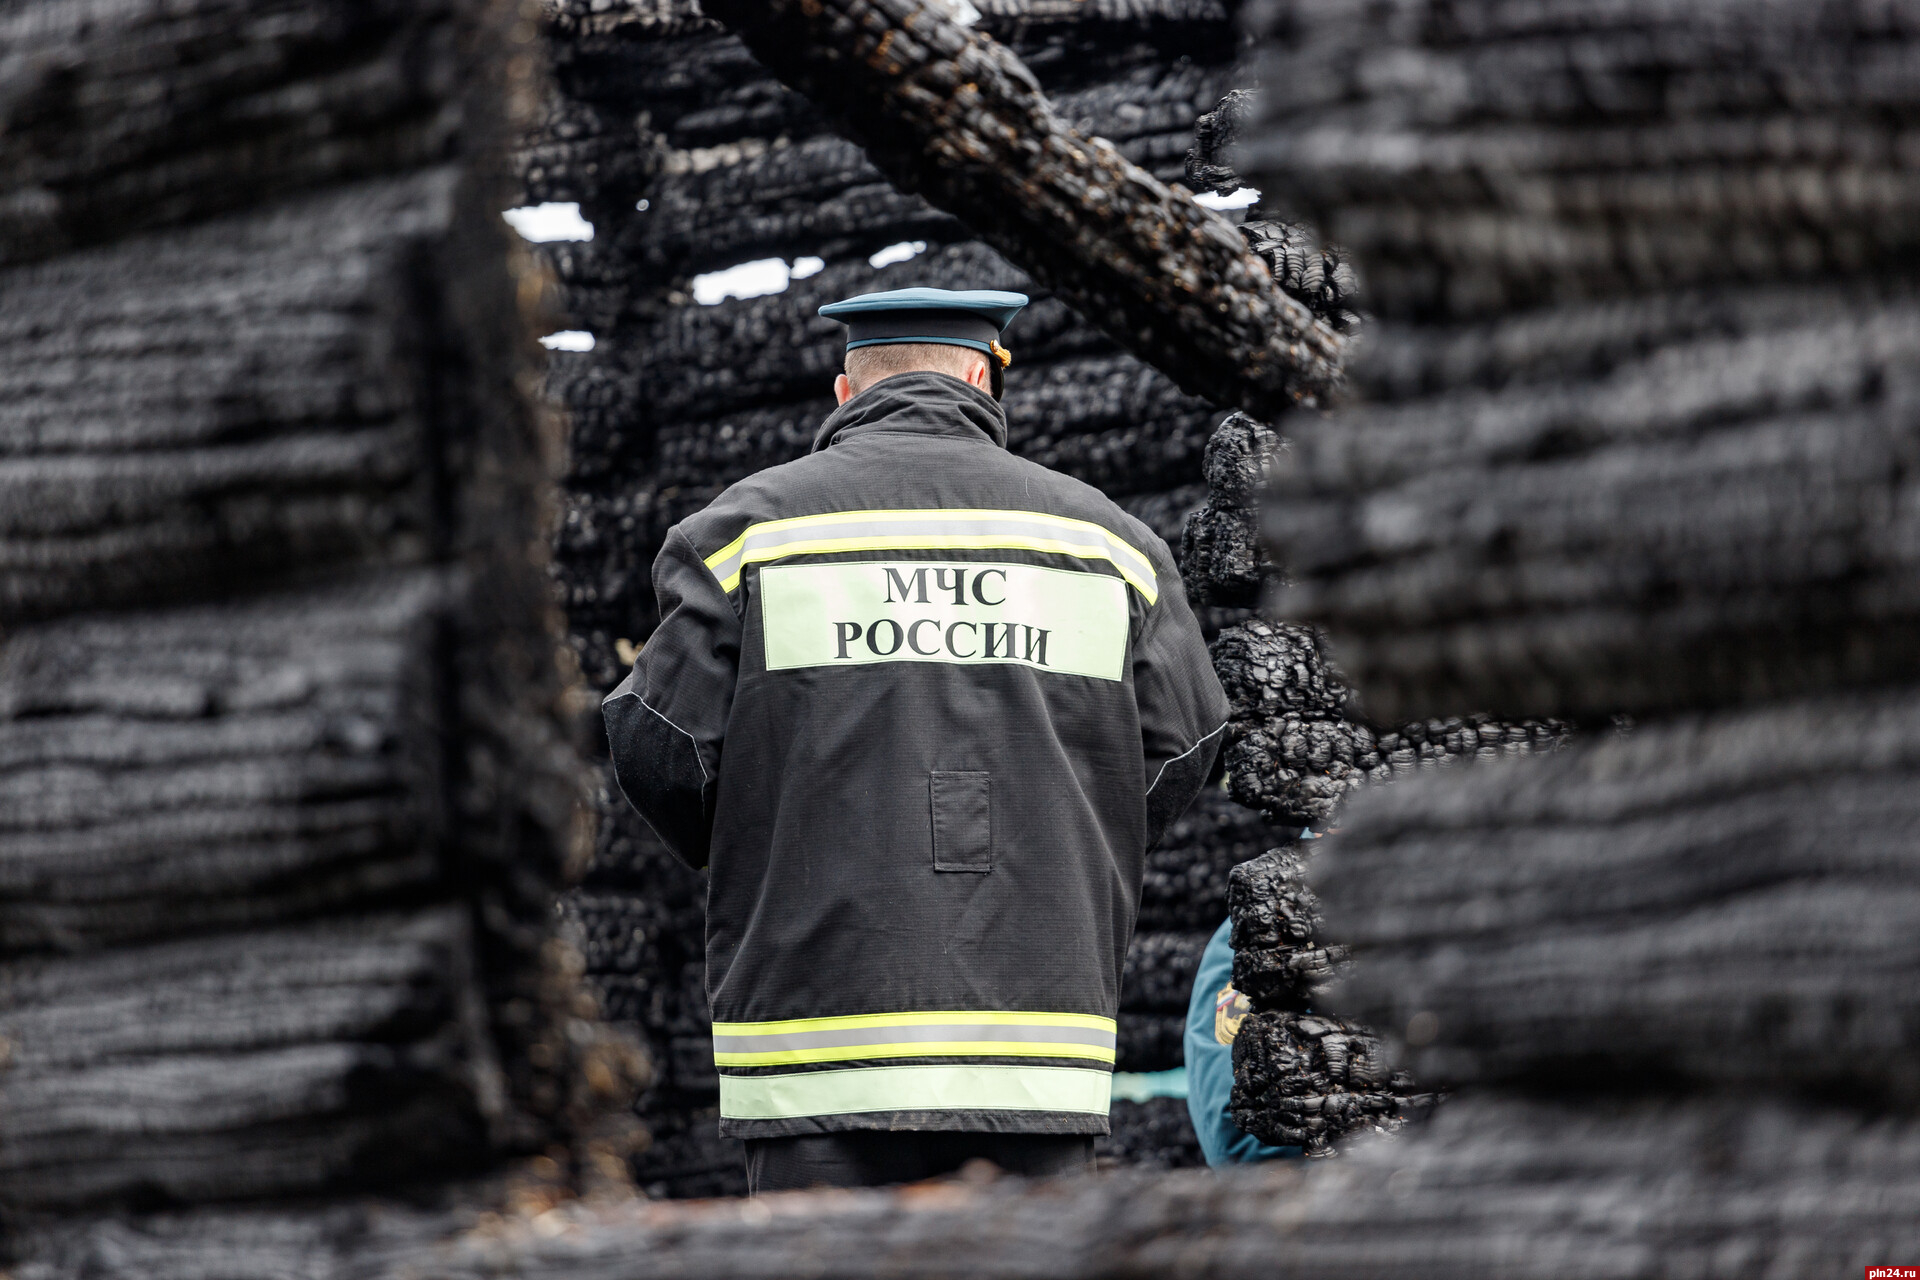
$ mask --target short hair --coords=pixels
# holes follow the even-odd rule
[[[976,364],[987,362],[988,356],[971,348],[944,343],[886,343],[853,348],[846,352],[844,369],[854,392],[858,393],[889,376],[916,371],[935,371],[963,379]]]

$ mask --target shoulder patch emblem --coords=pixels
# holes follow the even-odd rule
[[[1244,1019],[1250,1011],[1250,1006],[1245,996],[1228,983],[1215,997],[1215,1023],[1214,1032],[1217,1043],[1230,1046],[1234,1041]]]

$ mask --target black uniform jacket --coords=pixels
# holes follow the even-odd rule
[[[1008,453],[1000,405],[959,379],[925,372],[893,376],[853,397],[825,421],[809,456],[744,479],[670,532],[653,571],[662,621],[604,710],[621,788],[664,840],[693,867],[710,865],[706,963],[724,1134],[751,1138],[871,1128],[1085,1134],[1106,1132],[1120,978],[1148,850],[1206,781],[1228,710],[1165,543],[1096,490]]]

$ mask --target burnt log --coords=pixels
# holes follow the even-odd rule
[[[1870,274],[1911,260],[1916,231],[1916,158],[1897,144],[1920,108],[1920,84],[1910,72],[1918,34],[1905,3],[1851,10],[1722,0],[1699,6],[1662,0],[1518,10],[1489,1],[1395,0],[1365,8],[1311,0],[1282,0],[1250,14],[1261,43],[1246,75],[1263,86],[1256,119],[1239,128],[1225,158],[1272,203],[1304,216],[1365,263],[1371,304],[1394,317],[1509,313],[1593,297],[1642,295],[1713,282],[1810,280]]]
[[[1230,897],[1234,956],[1232,985],[1259,1009],[1306,1011],[1314,998],[1348,965],[1349,948],[1316,940],[1323,924],[1318,900],[1304,880],[1311,844],[1302,844],[1289,849],[1276,849],[1233,870]]]
[[[1233,797],[1284,825],[1332,823],[1346,796],[1416,768],[1518,756],[1553,750],[1568,739],[1571,727],[1557,720],[1498,721],[1482,713],[1406,723],[1389,730],[1367,721],[1343,675],[1331,665],[1324,638],[1313,627],[1256,619],[1224,629],[1210,647],[1233,710],[1223,756]]]
[[[1917,161],[1896,143],[1920,118],[1920,81],[1905,71],[1917,37],[1905,6],[1868,12],[1744,3],[1518,10],[1400,0],[1367,11],[1301,0],[1261,10],[1275,35],[1259,57],[1262,119],[1239,128],[1230,158],[1269,197],[1365,262],[1369,308],[1382,320],[1349,369],[1357,403],[1334,421],[1293,420],[1270,528],[1294,580],[1277,605],[1290,617],[1326,628],[1377,716],[1388,721],[1479,707],[1503,716],[1649,715],[1914,679],[1920,672],[1908,636],[1920,614],[1910,522],[1916,339],[1912,203],[1920,197]]]
[[[1554,1279],[1570,1272],[1611,1280],[1724,1280],[1862,1269],[1920,1248],[1911,1206],[1920,1193],[1920,1127],[1910,1121],[1745,1097],[1683,1102],[1610,1098],[1568,1103],[1460,1098],[1390,1141],[1361,1140],[1347,1158],[1215,1172],[1135,1174],[1036,1185],[1012,1179],[711,1205],[564,1204],[530,1193],[517,1211],[449,1213],[396,1204],[350,1203],[321,1212],[232,1209],[38,1226],[16,1240],[20,1280],[202,1280],[213,1275],[322,1274],[381,1280],[472,1280],[509,1273],[530,1280],[610,1280],[633,1275],[636,1257],[663,1280],[733,1280],[813,1272],[862,1280],[945,1280],[987,1274],[1025,1280],[1101,1280],[1188,1273],[1238,1280],[1359,1274],[1415,1280]]]
[[[1920,956],[1920,893],[1911,846],[1920,805],[1920,698],[1905,689],[1870,698],[1819,700],[1656,723],[1541,760],[1404,783],[1368,798],[1312,871],[1315,887],[1357,961],[1334,1006],[1392,1032],[1422,1078],[1441,1082],[1583,1078],[1836,1091],[1862,1102],[1920,1100],[1913,1048],[1920,1007],[1908,976]]]
[[[637,1139],[615,1112],[644,1078],[644,1061],[600,1026],[554,923],[554,892],[578,869],[580,767],[566,739],[577,701],[559,664],[537,544],[555,443],[523,393],[529,344],[515,290],[539,291],[500,225],[496,151],[531,70],[508,55],[501,13],[485,5],[296,8],[138,5],[120,20],[34,5],[15,13],[0,161],[31,185],[7,215],[53,208],[61,234],[9,237],[0,341],[0,852],[0,1214],[18,1215],[415,1186],[547,1147],[591,1164]]]
[[[1332,1154],[1332,1142],[1366,1128],[1387,1134],[1433,1106],[1434,1097],[1415,1093],[1411,1077],[1390,1067],[1386,1048],[1367,1027],[1331,1015],[1277,1011],[1250,1012],[1242,1021],[1233,1044],[1232,1120],[1238,1128],[1273,1146],[1300,1146],[1311,1157]]]
[[[442,163],[473,145],[476,118],[498,113],[491,94],[519,91],[528,69],[475,61],[473,48],[503,46],[518,16],[511,6],[429,0],[423,4],[201,0],[176,5],[133,0],[96,10],[34,0],[0,17],[0,95],[7,103],[0,133],[0,263],[14,263],[117,239],[135,230],[194,221],[289,192]]]
[[[1122,345],[1175,377],[1191,393],[1265,414],[1330,391],[1338,378],[1340,338],[1284,293],[1229,225],[1131,163],[1104,139],[1084,137],[1061,121],[1033,76],[1012,53],[917,0],[889,0],[852,7],[744,0],[717,0],[709,5],[777,75],[801,92],[903,190],[916,191],[951,212]]]

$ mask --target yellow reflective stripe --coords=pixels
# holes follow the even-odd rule
[[[795,1050],[728,1052],[716,1051],[713,1058],[717,1066],[769,1066],[825,1062],[912,1057],[951,1057],[996,1058],[1017,1057],[1080,1058],[1110,1064],[1116,1061],[1115,1049],[1079,1044],[1013,1041],[941,1041],[837,1046]]]
[[[828,554],[857,551],[1011,549],[1062,555],[1088,560],[1102,560],[1113,564],[1124,579],[1152,603],[1158,598],[1153,579],[1142,577],[1114,558],[1109,550],[1053,540],[1006,534],[977,535],[897,534],[834,539],[802,539],[751,549],[730,576],[719,581],[724,592],[736,590],[745,565],[793,556]]]
[[[896,549],[953,550],[996,549],[1024,550],[1107,562],[1151,604],[1157,601],[1157,579],[1151,559],[1109,529],[1092,522],[1028,511],[965,509],[912,509],[821,513],[755,524],[703,561],[727,593],[736,589],[746,565],[793,556]]]
[[[758,1022],[716,1022],[712,1024],[715,1034],[748,1035],[903,1026],[935,1025],[960,1022],[1009,1026],[1048,1026],[1081,1027],[1091,1030],[1118,1031],[1115,1020],[1094,1015],[1058,1013],[961,1011],[953,1010],[841,1016]]]
[[[1088,1059],[1110,1065],[1114,1061],[1117,1029],[1113,1020],[1090,1015],[1019,1012],[917,1011],[908,1013],[817,1018],[750,1023],[715,1023],[712,1030],[716,1064],[720,1066],[763,1066],[900,1057],[1036,1057]]]

